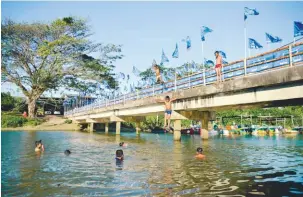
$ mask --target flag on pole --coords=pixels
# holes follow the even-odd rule
[[[229,63],[223,59],[222,60],[222,64],[227,65]]]
[[[303,36],[303,23],[302,22],[294,21],[294,37]]]
[[[186,39],[182,39],[183,42],[186,42],[186,47],[188,51],[191,47],[191,41],[189,36],[188,35]]]
[[[178,44],[176,42],[176,46],[174,51],[172,55],[172,58],[178,58],[179,56],[178,48]]]
[[[164,52],[162,48],[161,64],[162,64],[166,62],[170,62],[169,61]]]
[[[222,51],[218,51],[219,53],[222,57],[222,58],[226,58],[226,53]]]
[[[134,66],[133,65],[133,70],[132,71],[135,76],[139,77],[141,72]]]
[[[252,49],[259,49],[264,47],[255,40],[251,38],[249,38],[249,48]]]
[[[118,78],[117,79],[121,78],[123,81],[125,78],[125,74],[121,72],[119,72],[117,76]]]
[[[205,59],[205,63],[204,64],[210,67],[213,66],[214,66],[214,62],[211,60],[209,60]]]
[[[255,9],[251,9],[247,7],[245,7],[244,10],[244,22],[246,20],[248,15],[259,15],[259,12]]]
[[[202,26],[201,29],[201,41],[205,41],[205,35],[208,33],[212,32],[213,30],[205,26]]]
[[[268,33],[264,33],[266,34],[266,42],[269,43],[277,43],[282,41],[282,39],[276,36],[273,36]]]

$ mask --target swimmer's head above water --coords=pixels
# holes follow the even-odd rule
[[[121,142],[119,144],[120,147],[126,147],[127,145],[127,143]]]
[[[38,151],[44,151],[44,147],[42,143],[42,140],[38,140],[40,141],[35,141],[35,149],[36,153]]]
[[[67,150],[64,151],[64,154],[68,156],[69,155],[71,154],[71,151],[67,149]]]
[[[124,158],[123,150],[119,149],[120,150],[116,150],[116,159],[119,160],[123,160]]]
[[[197,149],[197,153],[202,154],[203,150],[201,147],[198,147]]]

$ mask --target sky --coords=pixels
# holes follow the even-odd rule
[[[154,58],[160,64],[162,49],[163,49],[170,61],[167,66],[175,67],[186,61],[202,62],[202,45],[200,37],[200,30],[201,26],[206,26],[214,30],[213,32],[206,35],[206,40],[204,43],[204,57],[208,59],[214,60],[214,51],[221,50],[225,52],[227,56],[227,61],[230,62],[244,58],[244,7],[255,8],[261,13],[257,16],[248,16],[246,25],[247,29],[247,37],[253,38],[265,47],[260,50],[254,50],[250,52],[251,56],[263,52],[269,49],[273,49],[293,41],[293,21],[303,21],[303,2],[2,2],[2,19],[9,18],[20,22],[22,21],[31,23],[35,21],[48,22],[60,17],[75,16],[88,19],[90,25],[94,34],[91,39],[97,42],[117,44],[121,44],[124,58],[116,62],[115,72],[122,72],[126,74],[130,74],[131,78],[135,79],[132,73],[132,67],[135,66],[142,71],[150,67]],[[265,32],[278,36],[283,39],[282,43],[266,45]],[[185,42],[180,41],[190,35],[192,43],[192,47],[190,51],[186,51],[186,47]],[[174,59],[171,57],[177,42],[179,46],[179,59]]]

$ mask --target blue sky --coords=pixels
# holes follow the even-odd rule
[[[267,50],[265,39],[265,31],[283,39],[283,43],[271,45],[271,49],[293,41],[293,21],[303,21],[303,2],[2,2],[2,19],[8,17],[14,20],[30,22],[37,21],[47,22],[60,17],[71,16],[78,16],[88,19],[94,33],[92,39],[98,42],[118,44],[123,44],[122,50],[125,57],[116,63],[116,71],[131,74],[133,65],[142,70],[150,67],[153,59],[160,63],[161,53],[163,48],[170,61],[170,66],[175,66],[188,60],[193,60],[197,62],[202,62],[200,32],[200,26],[207,26],[214,30],[214,31],[206,36],[206,42],[204,42],[204,53],[206,58],[214,60],[214,50],[223,50],[227,55],[228,62],[244,58],[244,24],[243,17],[244,7],[256,8],[260,12],[260,16],[249,16],[247,20],[247,36],[255,39],[264,46],[264,50],[251,51],[252,55]],[[180,41],[190,35],[192,42],[192,48],[188,53],[185,48],[185,43]],[[171,56],[177,41],[179,45],[179,59],[172,59]]]

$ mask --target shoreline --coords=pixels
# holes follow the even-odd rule
[[[17,127],[15,128],[1,128],[1,132],[12,131],[82,131],[78,129],[63,129],[65,128],[59,129],[43,128],[31,128],[21,127]]]

